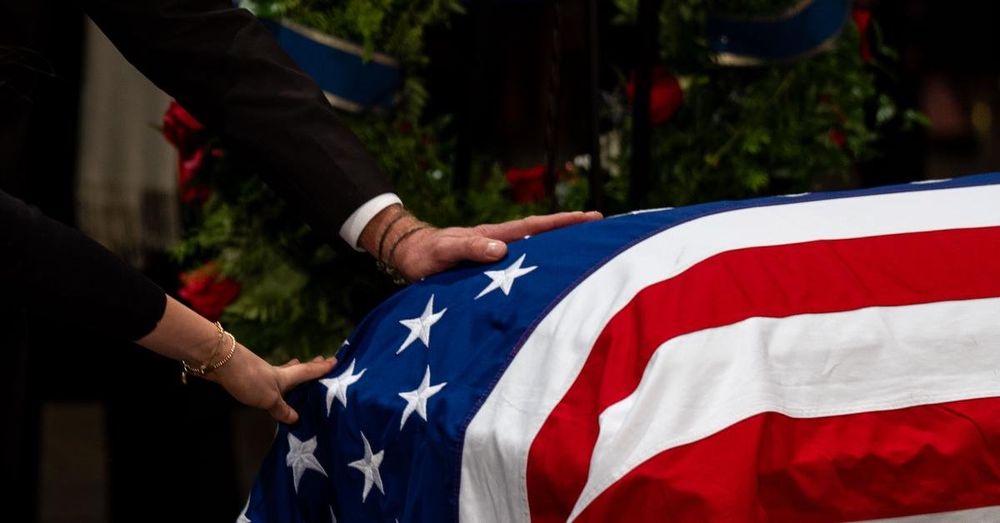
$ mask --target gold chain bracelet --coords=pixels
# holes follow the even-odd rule
[[[189,374],[203,378],[210,373],[216,370],[229,362],[235,353],[237,343],[234,336],[230,333],[225,331],[220,324],[216,322],[217,327],[220,331],[220,341],[213,350],[212,354],[207,362],[198,366],[194,366],[183,360],[181,360],[182,367],[181,380],[183,384],[187,384],[187,376]],[[226,336],[230,342],[228,353],[222,359],[214,363],[211,362]]]

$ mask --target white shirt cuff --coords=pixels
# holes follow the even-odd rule
[[[339,231],[340,236],[353,248],[358,251],[364,251],[358,244],[362,231],[365,227],[379,212],[392,205],[397,204],[402,204],[401,200],[395,193],[384,193],[371,199],[353,212],[347,219],[341,227]]]

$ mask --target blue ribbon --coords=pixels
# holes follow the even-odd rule
[[[275,36],[280,45],[306,73],[314,79],[326,94],[332,105],[345,110],[356,112],[371,108],[390,109],[401,84],[400,68],[395,60],[385,55],[375,53],[366,61],[362,47],[291,22],[262,19],[262,21]]]
[[[707,24],[709,45],[717,54],[717,62],[727,65],[756,65],[771,61],[787,61],[808,55],[821,49],[838,36],[848,18],[849,10],[849,0],[806,0],[786,13],[770,17],[741,18],[721,17],[709,17]]]

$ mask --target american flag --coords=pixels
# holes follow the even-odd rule
[[[252,491],[240,522],[418,521],[422,522],[689,521],[1000,521],[1000,173],[849,192],[794,195],[633,213],[548,233],[511,244],[508,258],[491,266],[463,267],[404,289],[368,316],[352,335],[330,376],[294,391],[288,400],[302,415],[296,426],[281,426]]]

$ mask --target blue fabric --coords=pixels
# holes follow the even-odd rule
[[[707,24],[707,30],[710,47],[716,52],[760,60],[787,60],[803,55],[817,48],[838,34],[848,17],[849,0],[812,0],[808,5],[791,16],[755,19],[734,19],[723,17],[710,17]]]
[[[535,325],[569,291],[609,259],[652,234],[704,216],[737,209],[889,193],[1000,184],[1000,173],[965,177],[936,183],[901,185],[862,190],[720,202],[667,210],[634,213],[558,230],[511,244],[508,258],[491,266],[465,266],[406,288],[377,308],[359,325],[339,355],[340,361],[330,376],[339,376],[353,362],[355,374],[365,368],[364,377],[349,387],[347,409],[334,399],[329,416],[326,410],[326,387],[315,381],[292,392],[287,400],[302,416],[296,426],[281,426],[253,488],[246,516],[252,522],[292,523],[332,521],[332,512],[340,522],[383,521],[457,522],[460,471],[464,431]],[[304,472],[296,495],[290,467],[286,464],[289,432],[302,441],[317,437],[316,456],[327,476],[311,470]],[[427,422],[413,413],[400,431],[401,412],[405,404],[398,393],[415,389],[430,365],[432,384],[448,383],[428,404]],[[433,327],[430,348],[418,341],[396,354],[408,331],[399,320],[419,316],[433,294],[435,312],[447,308],[444,318]],[[523,265],[539,267],[513,286],[509,297],[498,291],[474,299],[489,281],[482,272],[505,268],[524,253],[528,253]],[[385,451],[381,471],[385,495],[374,487],[362,502],[363,474],[348,465],[363,456],[362,431],[375,452]]]

